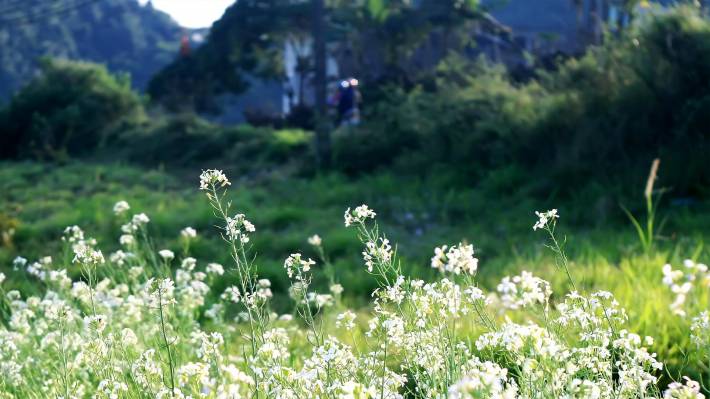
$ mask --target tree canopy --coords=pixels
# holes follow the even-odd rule
[[[286,41],[309,41],[313,25],[313,9],[311,0],[276,0],[267,2],[260,0],[240,0],[228,9],[222,18],[214,24],[206,43],[189,56],[178,59],[154,77],[149,86],[150,96],[172,109],[188,107],[204,111],[216,110],[215,97],[227,93],[240,93],[248,88],[247,74],[263,78],[280,79],[284,76],[283,54]],[[332,0],[325,3],[323,40],[349,48],[352,53],[352,66],[367,79],[381,78],[384,73],[401,76],[404,71],[401,65],[434,29],[445,29],[447,35],[454,35],[457,28],[479,17],[478,0],[424,0],[415,5],[411,1],[397,0],[362,0],[354,1]],[[368,76],[373,56],[382,67],[378,76]]]

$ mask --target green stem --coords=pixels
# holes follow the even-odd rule
[[[557,255],[559,257],[568,280],[570,284],[574,291],[578,291],[570,272],[568,267],[569,262],[567,257],[564,251],[559,244],[555,236],[554,231],[554,227],[549,227],[549,225],[546,229],[551,237],[551,241],[553,245],[553,250]]]
[[[172,353],[170,348],[170,344],[167,338],[163,308],[162,293],[162,288],[158,284],[159,311],[160,320],[162,337],[167,351],[169,363],[171,396],[172,398],[175,390],[174,367]]]

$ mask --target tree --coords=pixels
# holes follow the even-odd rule
[[[171,110],[191,109],[202,112],[217,112],[219,109],[214,99],[225,93],[239,94],[249,88],[247,75],[263,78],[280,79],[283,75],[283,50],[285,41],[290,37],[302,36],[302,31],[307,30],[310,24],[303,21],[310,16],[307,1],[279,0],[240,0],[226,10],[222,18],[213,25],[205,44],[198,48],[188,57],[180,57],[154,77],[149,84],[148,92],[154,100],[164,105]]]
[[[313,29],[315,72],[314,86],[315,90],[316,128],[316,146],[318,163],[321,168],[326,168],[330,166],[331,160],[331,145],[329,124],[327,120],[327,113],[326,92],[327,88],[326,65],[326,41],[324,29],[325,29],[325,9],[323,0],[313,0]]]
[[[130,81],[126,75],[116,76],[110,75],[105,67],[89,63],[44,59],[41,63],[41,74],[16,94],[6,108],[0,114],[0,158],[25,157],[60,159],[70,155],[79,155],[89,152],[107,140],[107,135],[117,124],[139,118],[143,110],[138,95],[131,90]]]
[[[442,57],[450,50],[461,49],[470,44],[472,23],[481,19],[484,14],[477,0],[421,0],[415,5],[412,1],[398,0],[368,0],[352,1],[342,0],[336,2],[332,9],[334,24],[342,36],[341,41],[347,45],[353,54],[352,60],[356,65],[352,67],[364,83],[379,82],[393,82],[400,85],[409,85],[416,81],[422,71],[426,72],[434,69],[436,62],[422,64],[413,59],[432,37],[440,37],[433,49]]]

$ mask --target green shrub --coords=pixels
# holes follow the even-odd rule
[[[0,158],[27,157],[61,159],[71,155],[85,155],[106,141],[110,131],[123,122],[133,121],[142,114],[141,99],[131,90],[128,76],[112,76],[104,67],[89,63],[46,59],[42,61],[41,74],[16,94],[0,115]]]

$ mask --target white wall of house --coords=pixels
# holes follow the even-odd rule
[[[301,97],[300,91],[302,86],[304,88],[303,99],[306,104],[312,105],[314,101],[313,82],[313,78],[312,73],[307,73],[302,78],[297,69],[299,55],[306,57],[311,58],[312,48],[312,39],[308,38],[301,40],[287,40],[284,46],[284,69],[285,75],[283,86],[282,104],[281,109],[283,114],[286,115],[290,112],[292,105],[296,105]],[[331,80],[345,77],[339,77],[339,68],[336,60],[332,55],[328,55],[326,61],[326,74]],[[290,89],[293,93],[290,99],[288,94]],[[303,85],[299,80],[304,79]]]

